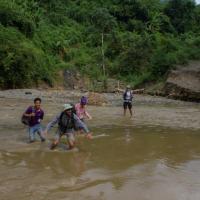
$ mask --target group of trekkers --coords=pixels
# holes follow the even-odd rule
[[[75,136],[76,132],[84,133],[87,139],[92,139],[92,134],[89,130],[85,122],[84,118],[92,119],[91,115],[87,112],[86,107],[88,101],[86,97],[82,96],[79,103],[74,105],[69,103],[63,105],[63,109],[59,114],[54,117],[52,121],[48,123],[44,130],[43,129],[41,123],[44,117],[44,112],[41,107],[42,100],[39,98],[34,98],[34,106],[29,106],[22,116],[22,122],[28,126],[29,140],[30,143],[33,143],[35,140],[36,133],[40,136],[41,142],[45,142],[47,136],[49,131],[53,127],[57,124],[58,126],[55,137],[53,141],[50,146],[51,151],[58,145],[60,141],[62,136],[66,136],[68,143],[68,148],[72,150],[75,146]],[[128,85],[123,95],[123,99],[124,115],[126,114],[127,107],[129,108],[130,114],[132,118],[132,103],[133,95],[129,85]]]
[[[43,143],[46,139],[47,135],[50,130],[54,125],[58,124],[58,128],[56,134],[56,136],[54,140],[50,146],[50,149],[54,149],[59,143],[62,136],[66,136],[68,140],[68,144],[69,148],[70,149],[74,148],[75,144],[75,131],[78,130],[85,133],[87,138],[90,139],[92,138],[92,135],[87,127],[87,126],[84,121],[84,118],[87,117],[92,120],[92,118],[86,110],[87,98],[83,96],[80,101],[80,103],[77,103],[75,106],[71,104],[65,104],[64,103],[62,112],[61,112],[56,116],[55,116],[53,120],[47,124],[46,128],[43,130],[41,123],[41,119],[42,121],[44,117],[44,112],[41,107],[41,102],[43,101],[39,98],[35,98],[34,101],[34,106],[29,106],[25,112],[24,111],[22,119],[25,119],[23,122],[28,125],[29,141],[31,143],[35,142],[35,138],[36,132],[38,135]]]

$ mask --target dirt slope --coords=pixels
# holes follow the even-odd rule
[[[172,98],[179,99],[183,100],[200,102],[200,62],[194,62],[195,61],[192,62],[186,66],[178,66],[176,70],[172,70],[169,74],[165,85],[163,90],[165,94]]]

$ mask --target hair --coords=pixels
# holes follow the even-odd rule
[[[36,101],[40,101],[40,104],[42,102],[41,98],[35,98],[34,100],[34,104]]]

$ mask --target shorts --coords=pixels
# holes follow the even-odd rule
[[[124,109],[127,109],[127,107],[130,109],[132,109],[132,102],[124,102],[123,105]]]
[[[75,142],[75,134],[74,129],[69,129],[65,132],[67,133],[62,133],[60,132],[62,131],[58,130],[55,137],[56,140],[60,141],[60,140],[62,136],[66,136],[69,141],[71,142]]]

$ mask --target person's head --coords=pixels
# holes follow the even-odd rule
[[[84,96],[82,96],[80,102],[81,106],[85,106],[87,103],[87,98]]]
[[[131,89],[130,85],[127,85],[126,88],[126,90],[130,90]]]
[[[64,104],[63,107],[63,111],[67,113],[65,114],[71,115],[73,106],[70,104]]]
[[[34,104],[36,108],[36,109],[40,109],[41,104],[42,100],[39,98],[35,98],[34,100]]]

